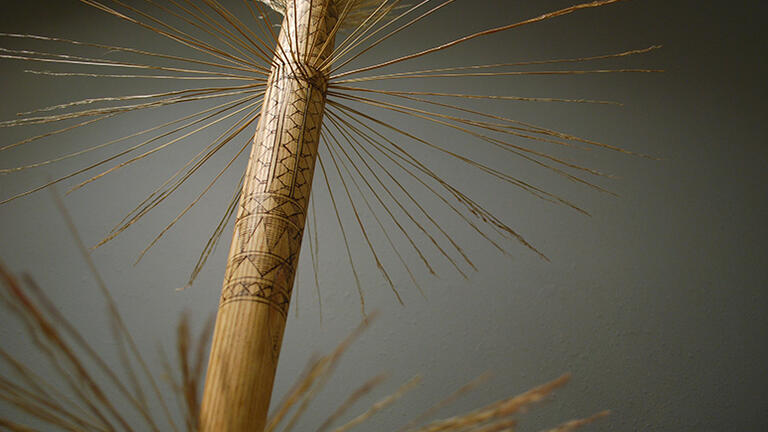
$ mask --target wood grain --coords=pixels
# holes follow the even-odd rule
[[[201,430],[206,432],[241,431],[262,431],[265,425],[301,244],[318,147],[327,87],[327,76],[313,67],[326,59],[333,47],[332,30],[337,21],[333,0],[296,0],[288,3],[270,76],[259,123],[255,134],[235,224],[235,229],[226,269],[208,369],[201,413]]]

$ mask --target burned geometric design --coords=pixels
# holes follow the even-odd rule
[[[332,30],[337,22],[336,0],[295,0],[286,3],[287,7],[254,138],[235,222],[235,230],[229,255],[211,352],[200,418],[200,430],[208,432],[264,430],[271,392],[297,266],[316,158],[328,79],[314,66],[323,62],[334,48]],[[245,415],[231,415],[234,411]]]
[[[258,301],[272,306],[284,316],[287,310],[296,271],[314,170],[327,88],[327,79],[322,72],[312,67],[320,59],[325,58],[333,44],[325,44],[327,29],[335,24],[332,19],[319,27],[315,21],[329,14],[310,5],[295,21],[298,25],[284,26],[281,41],[287,51],[298,53],[301,58],[291,58],[275,63],[268,81],[260,119],[255,135],[235,223],[235,230],[224,280],[220,305],[235,301]],[[310,42],[311,44],[300,48],[285,45]]]

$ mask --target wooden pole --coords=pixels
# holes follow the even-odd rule
[[[317,152],[327,87],[327,75],[313,67],[327,58],[333,48],[333,29],[338,18],[333,0],[288,0],[278,44],[248,165],[237,214],[214,333],[201,410],[200,431],[207,432],[262,431],[265,425],[300,249]]]

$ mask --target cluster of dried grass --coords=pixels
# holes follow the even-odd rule
[[[0,400],[49,427],[65,431],[153,430],[196,431],[199,412],[199,391],[204,369],[205,346],[210,334],[210,325],[193,341],[188,319],[183,315],[177,328],[176,363],[163,362],[164,376],[170,382],[172,391],[164,393],[138,349],[110,295],[105,291],[114,337],[121,356],[121,372],[106,362],[87,340],[56,308],[44,292],[26,275],[20,281],[0,263],[0,276],[4,289],[0,295],[1,302],[26,326],[27,334],[62,380],[63,388],[51,383],[4,348],[0,348],[0,357],[7,367],[8,376],[0,374]],[[533,405],[546,399],[569,380],[568,374],[514,397],[503,399],[465,414],[426,423],[437,411],[478,386],[486,377],[482,376],[454,392],[402,427],[398,432],[495,432],[516,430],[517,416]],[[302,376],[275,409],[265,432],[293,430],[310,404],[328,382],[346,350],[368,325],[369,319],[338,345],[333,352],[310,362]],[[384,374],[367,381],[353,391],[348,398],[315,427],[317,431],[345,432],[356,428],[360,431],[367,420],[397,401],[421,381],[418,376],[405,383],[394,393],[383,398],[341,425],[331,429],[357,402],[384,382]],[[548,431],[566,432],[590,423],[609,414],[606,410],[587,418],[567,422]],[[37,430],[9,418],[0,416],[0,430],[27,432]],[[152,406],[162,407],[162,415],[158,419],[153,412]],[[174,401],[178,404],[178,412],[169,408]],[[141,365],[137,371],[133,363]]]
[[[207,345],[212,329],[210,321],[193,341],[188,317],[183,314],[178,324],[175,350],[177,359],[174,365],[163,352],[163,379],[170,383],[171,392],[163,392],[156,376],[140,351],[116,304],[82,240],[69,214],[60,199],[54,194],[55,201],[106,303],[113,338],[119,353],[120,369],[110,364],[91,345],[88,340],[61,312],[30,276],[16,277],[0,262],[0,303],[23,324],[29,338],[60,380],[60,384],[54,384],[14,355],[13,349],[0,346],[0,364],[7,366],[0,370],[0,400],[37,421],[59,430],[75,432],[125,430],[180,431],[197,432],[200,406],[200,393]],[[532,405],[545,400],[570,379],[566,375],[519,395],[500,400],[467,413],[436,421],[426,422],[444,407],[474,389],[488,378],[484,374],[457,390],[400,428],[397,432],[498,432],[515,430],[518,416]],[[273,411],[264,432],[292,431],[311,403],[329,381],[346,350],[364,331],[376,316],[370,316],[329,354],[310,361],[301,376]],[[396,392],[381,399],[345,423],[334,428],[332,432],[345,432],[364,424],[367,420],[397,401],[421,381],[417,375],[401,386]],[[316,427],[317,432],[329,431],[357,402],[384,382],[385,375],[377,375],[360,386]],[[587,418],[569,421],[549,430],[553,432],[569,431],[608,415],[606,410]],[[37,430],[0,415],[0,428],[15,432],[28,432]],[[178,406],[176,413],[170,408],[173,401]],[[153,407],[160,407],[160,417],[153,411]]]

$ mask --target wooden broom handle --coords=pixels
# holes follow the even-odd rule
[[[273,67],[270,75],[247,169],[237,214],[214,333],[201,410],[200,430],[204,432],[260,431],[264,430],[300,250],[317,152],[327,88],[327,76],[311,66],[321,64],[333,48],[333,40],[327,41],[337,19],[333,0],[290,0],[287,5]]]

